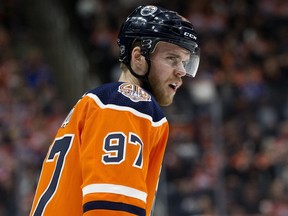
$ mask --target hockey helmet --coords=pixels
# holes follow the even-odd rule
[[[130,65],[131,52],[134,42],[140,41],[141,47],[141,52],[149,61],[149,56],[159,41],[163,41],[175,44],[190,51],[190,60],[184,64],[186,75],[194,77],[197,71],[200,59],[199,49],[197,40],[197,36],[192,25],[188,20],[181,16],[176,12],[152,5],[138,6],[127,18],[120,30],[117,42],[120,49],[120,54],[119,61],[127,65]]]

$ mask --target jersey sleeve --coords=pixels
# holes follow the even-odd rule
[[[149,215],[152,207],[164,152],[168,135],[168,124],[165,117],[155,121],[149,115],[127,106],[111,104],[103,104],[99,98],[93,94],[89,94],[82,99],[90,104],[87,110],[86,119],[81,128],[80,142],[80,157],[83,182],[82,186],[83,200],[83,214],[86,216],[99,215],[103,215],[107,216],[112,215],[126,216],[131,215]]]

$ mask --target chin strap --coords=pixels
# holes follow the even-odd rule
[[[151,64],[151,62],[149,58],[147,57],[145,57],[145,59],[148,65],[148,69],[146,73],[147,74],[141,75],[137,74],[132,68],[130,64],[129,63],[126,65],[133,76],[137,78],[142,84],[142,87],[149,92],[152,93],[152,88],[151,88],[148,76],[150,72]]]

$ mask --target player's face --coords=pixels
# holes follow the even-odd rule
[[[177,90],[182,84],[182,77],[186,75],[184,67],[185,62],[189,59],[190,55],[188,51],[174,44],[169,43],[165,42],[159,42],[156,47],[153,53],[151,53],[151,67],[149,76],[149,80],[154,96],[158,102],[162,106],[166,106],[170,105],[173,101],[174,96]]]

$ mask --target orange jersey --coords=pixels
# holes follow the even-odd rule
[[[85,94],[74,107],[65,120],[58,132],[54,141],[51,145],[44,161],[31,211],[29,216],[76,216],[80,215],[89,216],[95,215],[108,216],[130,216],[134,215],[149,216],[151,212],[168,135],[168,123],[159,106],[153,97],[137,85],[117,82],[104,85]]]

